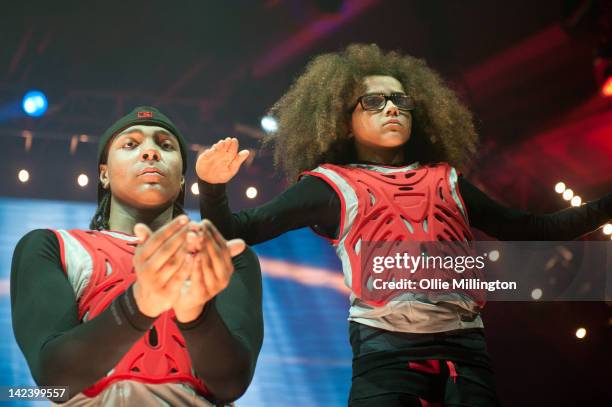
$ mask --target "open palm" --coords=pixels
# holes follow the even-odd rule
[[[228,182],[235,176],[243,162],[249,157],[249,150],[243,150],[239,152],[239,144],[237,138],[227,138],[219,141],[209,148],[204,151],[198,158],[196,164],[196,172],[199,178],[211,184],[224,183]]]

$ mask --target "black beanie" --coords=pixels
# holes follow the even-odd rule
[[[139,125],[147,125],[158,126],[166,129],[177,138],[180,148],[183,166],[182,167],[182,174],[185,174],[187,166],[187,144],[184,138],[169,118],[162,113],[157,108],[149,106],[139,106],[116,122],[106,130],[99,140],[98,147],[98,169],[100,164],[105,164],[107,160],[107,145],[111,142],[115,135],[132,126]],[[100,181],[98,183],[98,204],[105,192]],[[184,205],[184,188],[184,184],[177,199],[180,204]]]

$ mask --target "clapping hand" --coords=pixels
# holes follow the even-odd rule
[[[233,270],[232,257],[242,252],[245,247],[244,241],[237,239],[226,242],[209,220],[191,223],[185,215],[181,215],[154,233],[146,224],[137,224],[134,228],[134,233],[140,239],[133,261],[137,278],[134,287],[134,295],[139,309],[147,316],[154,317],[172,308],[175,312],[176,318],[181,322],[188,322],[198,317],[207,302],[225,288],[229,283]]]

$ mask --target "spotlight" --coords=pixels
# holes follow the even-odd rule
[[[564,192],[566,188],[566,185],[562,182],[558,182],[555,186],[555,191],[560,194]]]
[[[500,254],[498,250],[493,250],[489,252],[488,256],[489,260],[494,262],[498,260],[500,256]]]
[[[602,94],[607,97],[612,97],[612,77],[608,77],[607,79],[602,86]]]
[[[603,233],[607,235],[612,235],[612,224],[608,223],[603,226]]]
[[[277,121],[273,116],[267,115],[268,116],[264,116],[261,120],[261,126],[264,131],[268,134],[272,134],[276,132],[278,129],[278,125]]]
[[[88,176],[85,174],[80,174],[77,179],[77,182],[79,186],[83,187],[87,186],[89,179],[88,181]]]
[[[567,201],[571,200],[574,195],[572,190],[570,189],[566,189],[563,193],[562,195],[563,199]]]
[[[586,329],[581,327],[577,329],[575,334],[578,339],[582,339],[586,336],[587,332],[587,330]]]
[[[20,181],[23,183],[27,182],[29,180],[30,176],[28,171],[24,169],[23,169],[19,171],[18,176],[19,181]]]
[[[256,188],[251,186],[247,188],[246,193],[247,198],[252,199],[253,199],[257,196],[258,192]]]
[[[197,182],[196,182],[191,185],[191,191],[193,195],[199,195],[199,187]]]
[[[46,112],[48,104],[46,96],[42,92],[35,90],[31,90],[26,93],[23,98],[22,103],[22,107],[25,113],[30,116],[35,117],[40,117]]]
[[[609,43],[601,45],[596,51],[596,56],[594,62],[594,67],[596,80],[601,87],[601,92],[604,97],[612,97],[612,39]]]
[[[582,202],[581,197],[576,195],[576,196],[573,197],[570,202],[571,202],[571,205],[575,207],[580,206]]]
[[[531,297],[535,300],[539,300],[542,296],[543,292],[542,289],[538,288],[535,288],[531,293]]]

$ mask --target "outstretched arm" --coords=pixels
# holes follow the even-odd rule
[[[274,199],[259,207],[232,214],[227,198],[225,183],[235,175],[234,170],[223,171],[223,165],[233,165],[239,157],[237,141],[231,141],[232,147],[227,146],[228,141],[224,140],[204,152],[198,159],[196,169],[199,179],[198,183],[200,192],[200,211],[202,218],[209,218],[226,239],[241,238],[248,244],[254,244],[269,240],[288,231],[308,226],[329,237],[335,237],[340,217],[340,202],[334,190],[325,182],[315,177],[306,176]],[[216,163],[227,163],[220,166]]]
[[[509,240],[522,241],[526,240],[543,241],[563,241],[575,239],[598,228],[612,217],[612,193],[594,201],[588,202],[578,207],[567,208],[550,214],[539,215],[504,207],[492,199],[464,178],[459,177],[459,189],[466,205],[471,226],[480,229],[491,236],[501,240]]]

